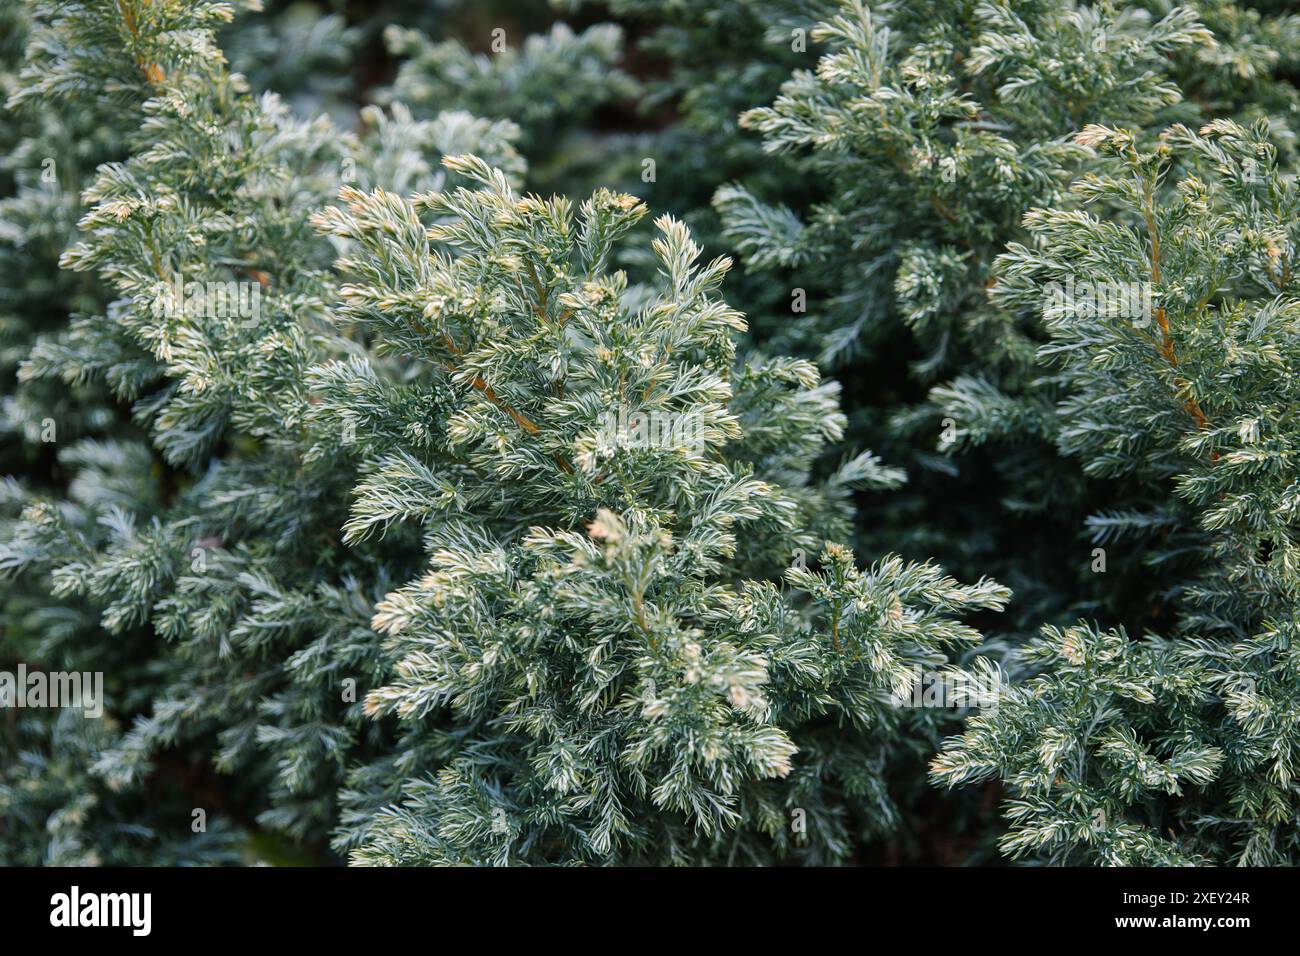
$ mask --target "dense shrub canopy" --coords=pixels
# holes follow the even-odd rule
[[[327,15],[310,5],[134,0],[52,0],[5,7],[0,42],[0,376],[5,384],[0,505],[0,863],[716,864],[1033,861],[1141,865],[1298,862],[1300,475],[1300,302],[1296,298],[1299,19],[1259,2],[764,2],[355,5]],[[101,674],[103,707],[17,706],[4,675]]]

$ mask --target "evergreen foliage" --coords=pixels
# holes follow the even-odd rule
[[[367,695],[366,712],[413,722],[400,747],[403,800],[344,834],[360,863],[762,861],[787,846],[791,811],[808,815],[807,856],[826,861],[851,852],[853,828],[876,828],[896,815],[880,772],[901,723],[885,697],[907,684],[913,661],[942,661],[945,648],[977,639],[948,614],[1004,603],[1005,591],[987,582],[965,589],[932,567],[887,560],[863,576],[841,546],[827,549],[823,574],[797,566],[785,575],[794,593],[783,595],[772,578],[785,559],[844,529],[843,488],[853,481],[890,478],[869,458],[847,463],[822,488],[808,482],[809,461],[843,428],[833,397],[807,362],[753,360],[737,368],[732,335],[744,322],[714,294],[729,262],[695,263],[700,251],[680,224],[664,217],[654,247],[660,278],[634,291],[623,273],[604,271],[611,247],[646,211],[633,197],[599,191],[574,214],[569,201],[517,196],[502,175],[473,157],[446,160],[484,187],[401,200],[386,192],[354,193],[316,218],[322,230],[359,246],[339,264],[348,274],[340,317],[369,330],[374,341],[431,372],[419,396],[384,394],[369,366],[354,362],[316,369],[324,415],[359,415],[358,444],[370,460],[344,538],[360,542],[412,517],[421,520],[429,570],[379,603],[373,623],[396,662],[390,681]],[[390,789],[391,759],[356,775],[354,806]],[[738,559],[736,535],[749,528],[756,544]],[[858,822],[846,818],[845,797],[865,807]],[[845,730],[829,736],[821,725],[829,716]],[[428,720],[449,706],[450,726]],[[849,728],[872,732],[858,747]],[[784,789],[763,782],[790,777]]]
[[[1105,540],[1151,539],[1142,549],[1144,564],[1178,567],[1180,582],[1159,596],[1173,607],[1172,634],[1135,643],[1122,631],[1102,633],[1087,626],[1047,631],[1021,653],[1040,673],[991,713],[972,718],[969,730],[936,760],[935,775],[950,784],[997,773],[1013,788],[1005,850],[1133,865],[1196,861],[1284,864],[1296,862],[1294,754],[1297,488],[1294,460],[1298,304],[1292,286],[1299,195],[1294,177],[1281,175],[1266,120],[1247,128],[1222,119],[1197,132],[1175,125],[1147,150],[1126,130],[1090,125],[1078,137],[1109,160],[1074,187],[1075,196],[1097,210],[1039,209],[1025,217],[1033,245],[1012,245],[1001,260],[996,299],[1041,313],[1050,338],[1041,353],[1057,366],[1068,398],[1059,405],[1058,445],[1091,473],[1132,475],[1134,488],[1125,510],[1097,516],[1093,525]],[[1067,275],[1092,283],[1149,283],[1154,304],[1150,315],[1043,297],[1044,285]]]
[[[340,5],[136,0],[37,0],[0,9],[0,383],[0,677],[18,671],[103,673],[103,716],[57,707],[0,706],[0,864],[157,865],[343,861],[359,865],[731,865],[1018,861],[1107,865],[1297,863],[1297,657],[1300,305],[1295,295],[1300,17],[1268,2],[732,0]]]
[[[863,504],[860,547],[939,559],[959,575],[990,574],[1013,587],[1011,640],[1029,638],[1045,619],[1064,625],[1081,614],[1112,613],[1141,627],[1151,607],[1138,565],[1120,564],[1105,578],[1091,571],[1085,521],[1123,491],[1059,456],[1054,438],[1059,382],[1044,379],[1036,356],[1045,336],[1039,316],[1007,309],[989,297],[995,261],[1007,244],[1025,240],[1022,217],[1033,206],[1069,204],[1068,184],[1093,163],[1071,136],[1094,120],[1157,131],[1173,120],[1198,125],[1225,113],[1250,123],[1267,112],[1284,155],[1291,163],[1296,89],[1278,70],[1298,47],[1295,17],[1269,17],[1229,4],[846,3],[811,35],[826,47],[813,70],[797,70],[773,103],[741,115],[794,180],[825,183],[821,198],[790,204],[801,188],[778,185],[774,202],[750,182],[725,183],[713,197],[731,244],[748,268],[769,278],[744,305],[767,347],[817,357],[845,382],[851,439],[906,469],[911,479],[903,492]]]

